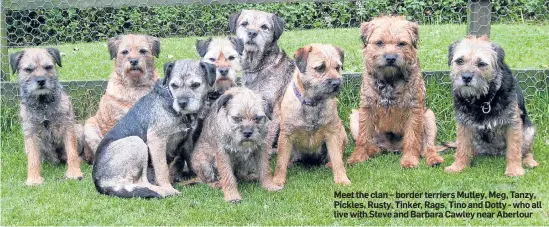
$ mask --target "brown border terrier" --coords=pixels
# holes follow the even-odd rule
[[[445,168],[445,172],[460,172],[468,165],[471,159],[475,154],[506,155],[507,163],[505,175],[510,176],[519,176],[524,174],[522,163],[526,166],[532,168],[538,166],[538,162],[534,160],[532,148],[535,131],[535,125],[530,121],[525,107],[524,96],[519,85],[508,66],[504,62],[505,53],[502,47],[492,42],[485,36],[478,38],[472,36],[462,40],[454,42],[449,48],[448,63],[451,68],[450,76],[452,80],[455,116],[457,121],[457,134],[458,140],[454,164]]]
[[[53,47],[45,49],[26,49],[11,55],[10,60],[12,71],[18,75],[21,97],[20,114],[24,137],[24,145],[27,156],[27,185],[39,185],[43,183],[43,179],[40,174],[40,160],[51,162],[55,164],[67,162],[67,170],[65,176],[70,179],[82,179],[83,175],[80,168],[80,159],[78,155],[76,130],[73,109],[70,98],[65,92],[58,78],[56,64],[61,68],[61,57],[59,51]]]
[[[209,184],[215,188],[221,188],[224,193],[224,200],[231,202],[240,202],[241,196],[237,187],[237,180],[243,180],[247,181],[259,180],[262,187],[270,191],[279,190],[283,188],[272,183],[266,139],[268,129],[267,125],[271,112],[271,107],[264,101],[260,95],[245,87],[235,87],[225,92],[214,104],[212,110],[206,119],[204,125],[204,129],[196,145],[192,155],[192,161],[193,169],[197,174],[201,182]]]
[[[354,110],[350,117],[350,127],[357,146],[348,160],[349,164],[361,163],[377,153],[382,149],[403,151],[400,163],[402,168],[418,167],[420,154],[426,158],[428,166],[438,165],[444,161],[437,151],[435,145],[437,129],[434,113],[425,106],[425,87],[417,55],[418,25],[399,16],[381,16],[361,25],[361,38],[363,42],[364,69],[359,110]]]
[[[110,53],[111,59],[115,58],[114,69],[109,80],[106,91],[100,101],[97,113],[87,120],[84,126],[84,152],[85,158],[90,164],[93,160],[93,157],[102,138],[128,111],[137,101],[151,91],[157,79],[157,73],[155,68],[154,57],[158,57],[160,52],[160,43],[159,39],[151,36],[130,34],[113,37],[108,40],[108,48]]]
[[[244,50],[241,62],[243,69],[242,85],[262,95],[269,105],[273,106],[273,120],[271,121],[267,138],[267,143],[273,145],[266,148],[271,151],[271,147],[275,147],[277,133],[279,129],[279,119],[280,103],[285,90],[291,80],[295,67],[294,63],[278,45],[277,41],[281,36],[284,30],[285,22],[283,19],[274,14],[266,12],[254,10],[243,10],[229,17],[229,26],[232,33],[236,34],[238,38],[242,39],[244,43]]]
[[[292,151],[304,153],[322,153],[322,149],[327,149],[328,154],[333,171],[335,184],[350,185],[351,181],[348,179],[342,156],[348,140],[344,127],[338,115],[336,97],[340,92],[342,84],[342,73],[344,54],[340,48],[331,45],[317,44],[312,44],[297,50],[294,56],[297,67],[292,82],[286,90],[281,105],[280,134],[278,140],[278,152],[276,168],[273,180],[276,185],[284,186],[286,179],[286,174]]]
[[[165,71],[165,78],[157,82],[152,92],[141,98],[104,138],[99,145],[93,169],[93,179],[98,193],[126,198],[136,197],[149,198],[160,198],[180,194],[177,190],[173,188],[168,157],[171,156],[190,157],[193,147],[192,136],[197,124],[196,115],[201,109],[208,92],[215,81],[215,69],[213,65],[192,60],[182,60],[166,63],[164,67]],[[147,176],[149,162],[152,166],[155,184],[151,184],[152,179]],[[178,151],[182,154],[173,154]]]

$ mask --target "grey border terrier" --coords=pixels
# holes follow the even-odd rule
[[[244,86],[253,90],[261,94],[268,103],[274,108],[272,125],[269,130],[266,143],[276,145],[276,136],[279,129],[279,119],[280,103],[285,90],[291,80],[295,67],[294,63],[278,45],[277,41],[281,36],[284,30],[285,22],[283,19],[274,14],[266,12],[254,10],[243,10],[231,16],[229,24],[230,30],[243,40],[244,44],[244,50],[241,61],[244,73],[242,80]]]
[[[93,160],[93,157],[102,138],[128,111],[137,101],[151,91],[158,77],[155,67],[154,57],[158,57],[160,53],[160,42],[158,38],[150,36],[129,34],[113,37],[108,40],[108,47],[111,59],[115,59],[114,64],[114,69],[111,74],[105,94],[101,98],[96,114],[88,119],[84,126],[84,150],[85,158],[90,164]]]
[[[343,158],[344,147],[348,142],[347,134],[338,115],[336,97],[341,90],[344,55],[343,51],[338,47],[322,44],[311,44],[297,50],[294,56],[297,67],[292,82],[285,91],[281,106],[281,117],[280,134],[278,140],[278,153],[275,174],[273,179],[274,183],[280,186],[284,186],[289,162],[293,150],[306,154],[315,153],[322,153],[322,149],[327,149],[331,163],[326,166],[332,166],[335,184],[350,185],[351,181],[348,179],[344,165]]]
[[[224,193],[224,200],[232,202],[237,202],[241,200],[241,196],[237,188],[237,180],[259,180],[262,187],[270,191],[280,190],[282,187],[275,185],[272,181],[272,177],[270,173],[269,158],[266,147],[267,125],[271,110],[270,106],[263,100],[261,96],[249,89],[242,87],[235,87],[225,92],[214,104],[210,113],[204,122],[204,129],[195,147],[192,157],[192,168],[198,176],[201,182],[209,184],[215,188],[221,187]]]
[[[65,176],[70,179],[79,179],[83,177],[80,167],[80,159],[78,153],[77,137],[73,109],[70,98],[65,92],[58,78],[58,74],[55,65],[61,66],[61,57],[59,52],[56,48],[39,49],[25,49],[10,56],[10,61],[13,73],[17,73],[21,97],[20,114],[24,137],[24,145],[27,156],[27,185],[39,185],[43,183],[43,179],[40,174],[40,164],[41,160],[49,161],[55,164],[67,162],[67,170]]]
[[[523,94],[519,85],[508,66],[504,62],[505,53],[501,46],[491,42],[486,36],[478,37],[471,37],[455,42],[449,47],[448,58],[448,63],[451,68],[450,76],[452,80],[453,88],[454,107],[457,123],[457,149],[454,163],[446,168],[445,172],[461,172],[468,164],[474,154],[506,155],[507,163],[505,175],[510,176],[519,176],[524,174],[522,162],[528,167],[538,167],[538,162],[534,160],[532,147],[535,134],[535,126],[529,119],[525,106]]]
[[[190,157],[193,147],[192,135],[197,124],[196,117],[208,92],[215,81],[214,65],[188,60],[165,63],[165,77],[162,81],[158,81],[152,92],[140,99],[110,132],[109,131],[99,145],[93,170],[93,180],[99,193],[126,198],[134,197],[153,198],[162,198],[180,193],[172,187],[170,174],[169,157]],[[149,161],[153,167],[155,185],[153,185],[147,175]]]

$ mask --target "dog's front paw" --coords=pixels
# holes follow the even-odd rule
[[[442,163],[444,162],[444,160],[441,156],[437,155],[436,156],[428,157],[427,160],[427,165],[431,167],[438,166]]]
[[[455,163],[453,164],[452,165],[445,168],[445,172],[450,173],[455,173],[460,172],[466,167],[463,165],[459,165]]]
[[[83,177],[83,173],[79,170],[70,170],[72,171],[67,171],[65,174],[65,175],[68,179],[75,180],[81,180]]]
[[[524,161],[523,161],[525,166],[529,168],[534,168],[538,166],[540,164],[537,161],[532,158],[528,159],[524,159]]]
[[[517,167],[507,167],[505,174],[507,176],[512,176],[510,177],[516,176],[520,176],[524,175],[525,172],[521,165]]]
[[[229,195],[225,195],[224,199],[226,202],[235,203],[239,203],[242,199],[240,195],[241,194],[235,193],[237,194]]]
[[[337,178],[335,180],[335,184],[344,185],[344,186],[348,186],[352,183],[351,182],[348,178],[347,176],[343,177]]]
[[[283,189],[284,188],[283,184],[282,186],[276,184],[272,182],[268,182],[270,183],[264,183],[263,182],[262,187],[268,191],[274,192],[275,191],[279,191]]]
[[[43,184],[43,178],[39,176],[40,177],[27,178],[26,185],[29,186],[37,186]]]
[[[181,194],[179,193],[181,192],[177,190],[170,185],[171,186],[164,187],[163,186],[162,191],[161,193],[162,197],[167,197],[177,195]]]
[[[367,153],[365,148],[357,146],[351,156],[347,159],[347,163],[350,165],[352,165],[360,163],[366,161],[369,157]]]
[[[276,175],[273,179],[273,182],[274,184],[283,188],[285,184],[286,179],[285,179],[281,177],[276,177]]]
[[[419,163],[419,159],[417,157],[413,156],[403,156],[401,159],[400,164],[402,168],[414,168],[418,167]]]

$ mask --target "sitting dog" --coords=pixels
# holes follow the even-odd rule
[[[26,49],[11,55],[10,60],[12,71],[17,74],[20,87],[21,99],[20,112],[24,137],[24,145],[28,160],[26,184],[30,186],[43,184],[43,179],[40,174],[40,160],[46,160],[55,164],[66,161],[68,167],[65,176],[70,179],[79,179],[83,177],[80,167],[80,161],[77,148],[77,139],[75,127],[74,113],[70,98],[65,92],[59,81],[55,65],[61,66],[61,57],[59,51],[53,47],[45,49]]]
[[[178,152],[182,148],[188,151],[183,153],[189,156],[192,149],[192,134],[197,125],[196,116],[200,109],[208,91],[215,81],[215,69],[213,65],[196,61],[183,60],[165,64],[165,78],[157,83],[152,92],[141,99],[119,122],[105,137],[99,145],[93,170],[93,177],[96,188],[100,193],[126,198],[132,197],[159,198],[179,194],[173,187],[171,183],[167,158],[167,154],[173,156],[172,152]],[[149,156],[153,168],[155,181],[159,186],[151,184],[147,176],[147,166],[149,162]]]
[[[326,147],[334,174],[334,183],[347,185],[351,183],[347,176],[342,157],[344,148],[348,141],[347,135],[337,112],[337,101],[335,97],[339,94],[342,83],[341,76],[344,58],[344,53],[340,48],[329,45],[317,44],[312,44],[305,47],[298,49],[294,57],[297,66],[292,82],[285,91],[281,106],[281,115],[280,134],[278,140],[278,153],[275,174],[273,179],[274,183],[280,186],[284,186],[286,179],[286,174],[292,150],[307,153],[321,153],[324,146]]]
[[[131,35],[118,36],[108,39],[108,46],[111,58],[115,58],[115,68],[108,83],[106,91],[100,101],[97,113],[86,121],[84,128],[84,152],[85,158],[90,164],[93,160],[93,157],[102,138],[128,111],[137,101],[151,91],[157,79],[157,74],[155,68],[154,57],[158,57],[160,52],[160,41],[156,38],[151,36],[137,35],[129,34]]]
[[[451,76],[453,84],[454,109],[457,122],[457,134],[458,140],[454,164],[445,168],[446,172],[460,172],[468,165],[471,158],[474,154],[486,154],[497,155],[506,154],[507,164],[505,175],[510,176],[519,176],[524,174],[522,160],[527,167],[538,167],[538,162],[534,160],[532,146],[535,133],[535,125],[530,121],[525,107],[523,94],[519,85],[508,66],[504,62],[505,52],[500,46],[491,42],[485,35],[478,38],[472,36],[454,43],[449,48],[448,63],[451,68]]]
[[[379,152],[381,148],[394,151],[399,149],[403,154],[399,164],[404,168],[418,167],[420,154],[426,158],[428,166],[438,165],[444,161],[437,151],[435,145],[437,130],[434,113],[425,106],[425,87],[417,55],[418,24],[407,21],[404,17],[388,16],[381,16],[361,25],[361,37],[363,41],[364,69],[361,91],[360,109],[354,110],[350,117],[350,127],[357,146],[348,160],[349,164],[360,163]]]
[[[246,88],[236,87],[225,92],[214,104],[210,113],[204,123],[204,129],[196,145],[192,155],[192,168],[198,176],[201,182],[209,184],[215,188],[222,187],[225,201],[238,202],[242,199],[237,188],[237,179],[244,180],[259,180],[262,187],[270,191],[280,190],[280,187],[272,183],[269,164],[269,156],[266,149],[267,121],[270,117],[271,109],[261,96]]]

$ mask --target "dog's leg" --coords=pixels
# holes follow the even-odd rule
[[[240,202],[241,196],[238,191],[237,186],[237,181],[233,171],[230,159],[227,154],[225,154],[222,150],[218,150],[216,156],[216,161],[220,177],[221,187],[224,193],[224,201],[235,203]]]
[[[284,187],[286,180],[287,171],[293,147],[290,138],[282,131],[280,132],[278,143],[278,148],[277,161],[273,180],[275,184]]]
[[[34,136],[30,136],[25,139],[25,152],[27,155],[27,159],[28,163],[27,168],[27,177],[26,184],[29,186],[39,185],[43,183],[43,179],[40,175],[40,149],[35,140]]]
[[[97,123],[97,120],[95,116],[91,116],[86,122],[84,126],[84,139],[83,143],[84,153],[84,157],[87,162],[91,164],[93,161],[97,148],[103,137],[103,136],[99,127]]]
[[[279,185],[278,185],[273,182],[273,177],[271,174],[271,169],[269,163],[270,154],[268,152],[269,148],[269,144],[267,144],[267,150],[260,150],[261,154],[257,156],[259,160],[255,160],[258,162],[259,168],[259,179],[261,186],[265,189],[269,191],[276,191],[280,190],[284,187]]]
[[[344,165],[342,156],[345,144],[346,137],[346,133],[334,132],[326,134],[326,145],[328,150],[329,158],[334,176],[334,181],[336,184],[349,185],[351,184],[351,181],[348,179]],[[339,124],[336,126],[339,130],[337,131],[344,131],[343,125]],[[342,134],[345,134],[345,138],[342,137]]]
[[[67,158],[67,170],[65,176],[70,179],[75,179],[79,180],[82,179],[83,175],[80,168],[80,160],[77,149],[77,140],[74,127],[70,127],[66,131],[64,137],[64,147],[66,152]]]
[[[526,167],[533,168],[538,166],[540,164],[534,159],[533,150],[533,142],[536,131],[534,124],[529,126],[524,126],[523,137],[523,143],[522,152],[525,156],[524,155],[523,161]]]
[[[422,146],[424,129],[424,119],[423,110],[420,108],[410,109],[410,115],[407,120],[405,127],[403,141],[403,155],[400,162],[401,167],[406,168],[414,168],[418,166],[421,146]]]
[[[427,164],[429,166],[435,166],[440,164],[444,162],[444,160],[438,153],[436,149],[435,143],[437,132],[436,119],[434,113],[429,109],[427,109],[424,114],[424,132],[423,153],[423,157],[426,158]]]
[[[147,134],[147,143],[149,150],[153,167],[155,174],[155,179],[158,184],[163,190],[165,196],[176,195],[181,193],[173,187],[170,181],[169,174],[169,170],[166,156],[166,152],[167,138],[158,135],[153,131],[148,131]]]
[[[356,146],[352,154],[347,160],[348,164],[355,164],[360,163],[366,160],[371,156],[379,152],[379,148],[373,143],[372,138],[374,132],[374,126],[377,122],[374,116],[373,109],[369,109],[364,107],[360,107],[358,111],[358,121],[354,124],[358,124],[358,127],[351,125],[351,128],[355,127],[358,128],[358,137],[356,140]]]
[[[445,168],[445,172],[460,172],[469,164],[470,160],[474,153],[472,141],[473,131],[469,128],[462,126],[458,124],[457,129],[457,137],[458,139],[457,150],[455,154],[455,159],[452,165]]]
[[[523,136],[522,127],[522,123],[518,114],[518,109],[517,107],[516,122],[508,127],[506,132],[507,148],[506,157],[507,161],[507,165],[505,175],[510,176],[520,176],[524,174],[524,170],[522,166],[522,144]]]

